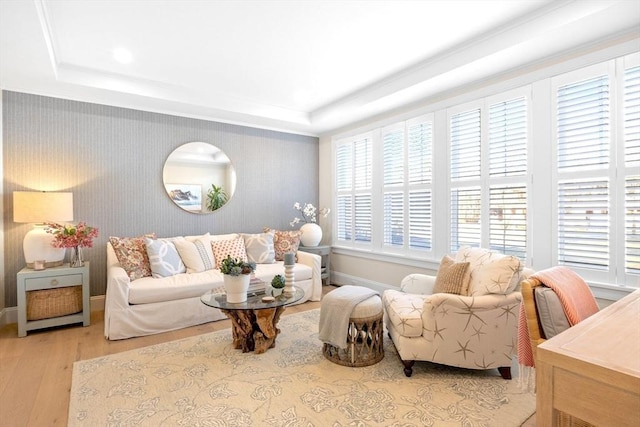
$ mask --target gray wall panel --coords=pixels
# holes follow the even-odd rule
[[[205,233],[258,232],[265,226],[290,230],[289,222],[297,213],[292,207],[294,202],[318,202],[318,138],[310,137],[207,121],[5,91],[3,97],[4,212],[3,216],[5,236],[5,289],[6,307],[16,306],[16,272],[23,268],[22,241],[30,225],[13,223],[13,191],[45,190],[72,191],[74,195],[74,222],[84,221],[99,228],[100,236],[85,253],[91,262],[91,295],[104,295],[106,285],[105,246],[109,236],[132,236],[155,231],[159,236],[192,235]],[[162,182],[162,169],[166,158],[177,146],[190,141],[203,141],[219,146],[230,158],[237,172],[237,190],[231,201],[220,210],[208,215],[191,214],[175,206],[166,195]]]

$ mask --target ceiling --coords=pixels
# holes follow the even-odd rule
[[[24,92],[312,135],[318,135],[438,95],[455,88],[555,58],[570,51],[640,30],[640,1],[542,0],[472,1],[280,1],[132,0],[126,1],[0,0],[0,87],[5,90]],[[123,48],[132,55],[129,64],[114,60],[114,51]]]

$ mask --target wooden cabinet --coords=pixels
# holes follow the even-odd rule
[[[89,262],[85,262],[84,267],[72,268],[67,265],[38,271],[25,268],[17,273],[18,334],[21,337],[27,336],[27,331],[38,329],[69,324],[82,323],[84,327],[90,325],[90,302]],[[37,307],[31,306],[32,312],[38,312],[35,316],[29,316],[30,305],[41,305]],[[47,293],[45,298],[41,298],[43,291]],[[48,303],[50,306],[41,306]]]
[[[597,426],[632,427],[640,426],[640,289],[636,291],[538,346],[536,352],[536,369],[537,403],[536,426],[549,426],[568,425],[576,418]]]
[[[321,277],[323,281],[323,284],[328,285],[330,284],[331,274],[330,262],[331,250],[331,246],[322,245],[313,247],[300,246],[299,250],[306,252],[315,254],[321,256]]]

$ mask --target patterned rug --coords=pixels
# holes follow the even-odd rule
[[[520,390],[516,380],[503,380],[496,371],[473,371],[420,362],[416,363],[412,377],[406,378],[392,342],[385,335],[385,357],[379,364],[354,369],[335,364],[323,358],[318,333],[319,309],[282,317],[279,324],[281,331],[275,347],[262,354],[244,353],[232,348],[230,329],[74,363],[69,412],[69,426],[410,426],[519,426],[535,412],[535,395]]]

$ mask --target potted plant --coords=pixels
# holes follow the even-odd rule
[[[281,275],[279,274],[274,276],[271,282],[271,286],[274,288],[272,292],[273,297],[278,296],[282,293],[282,292],[285,286],[285,278]]]
[[[220,208],[226,203],[228,199],[228,195],[221,186],[217,186],[214,184],[212,184],[212,188],[208,191],[207,195],[207,199],[206,208],[210,211],[214,211]]]
[[[228,303],[238,303],[245,302],[247,298],[247,292],[250,282],[250,276],[255,270],[256,264],[252,262],[248,262],[237,258],[232,258],[229,254],[221,263],[220,270],[224,277],[224,284]]]

